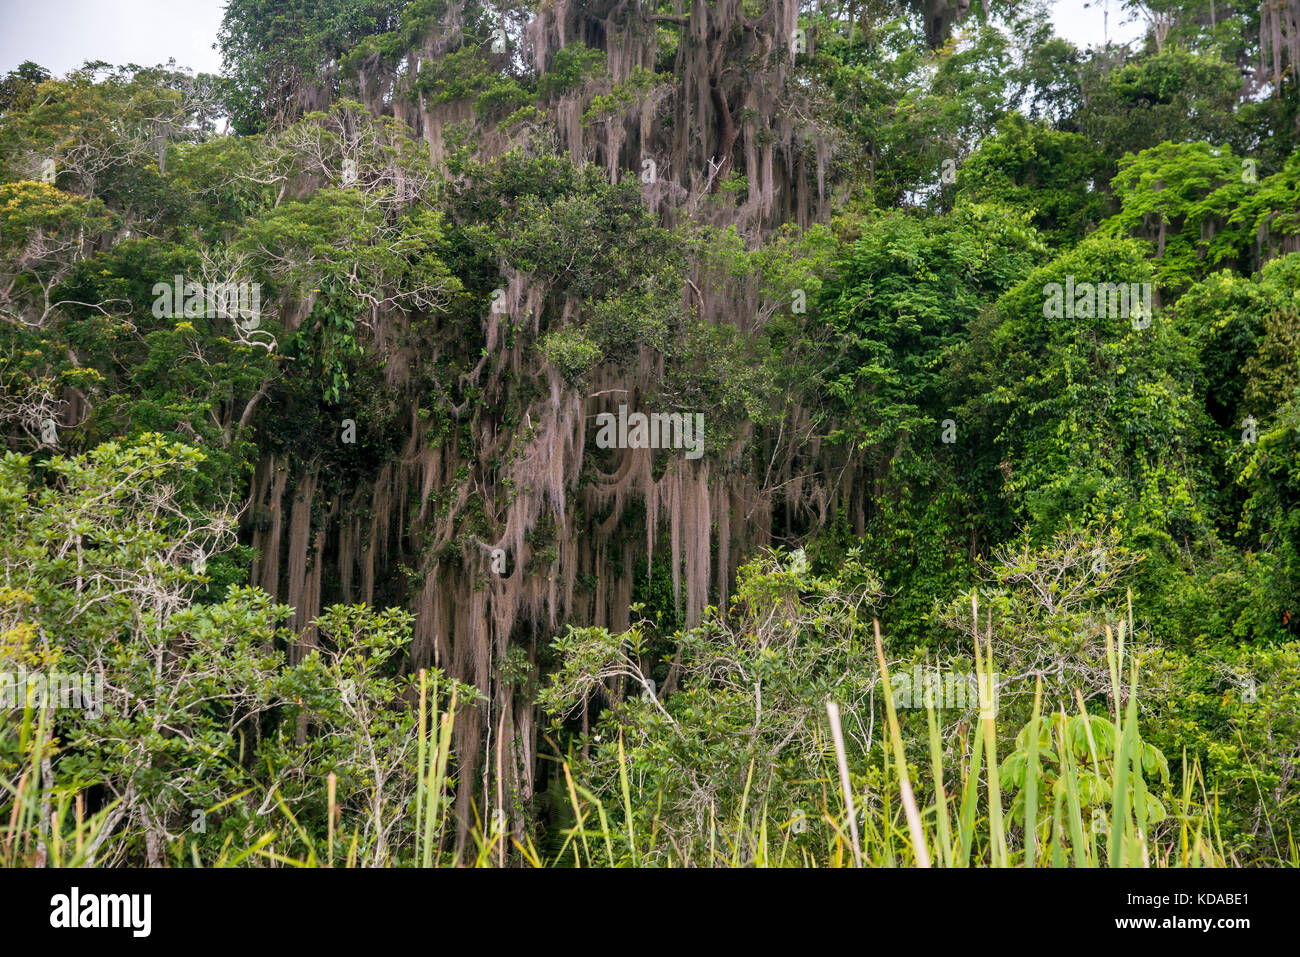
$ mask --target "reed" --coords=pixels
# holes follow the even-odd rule
[[[708,843],[702,848],[677,847],[663,838],[654,804],[638,805],[633,798],[633,771],[619,739],[616,813],[578,780],[572,757],[558,757],[573,823],[560,831],[558,852],[543,855],[530,836],[516,834],[500,819],[472,822],[464,848],[447,847],[455,832],[452,767],[456,695],[440,710],[437,682],[420,673],[415,750],[416,786],[407,838],[382,862],[388,866],[638,867],[643,866],[777,867],[905,866],[974,867],[1199,867],[1231,864],[1219,831],[1217,804],[1196,763],[1186,761],[1172,811],[1157,824],[1150,786],[1144,775],[1138,721],[1139,663],[1125,646],[1131,625],[1123,621],[1107,638],[1107,661],[1112,680],[1106,716],[1090,714],[1079,696],[1073,710],[1044,713],[1041,683],[1036,688],[1029,722],[1023,731],[1024,783],[1010,786],[998,760],[999,730],[991,703],[982,698],[978,727],[957,736],[958,756],[945,755],[934,704],[927,704],[922,766],[909,761],[899,717],[888,695],[883,709],[889,740],[880,757],[888,776],[873,794],[856,794],[836,703],[827,701],[828,728],[835,745],[834,767],[827,767],[827,783],[838,779],[839,801],[819,808],[825,842],[795,841],[791,821],[775,815],[754,788],[755,769],[752,763],[737,807],[709,809]],[[100,837],[113,805],[87,813],[83,792],[48,784],[53,750],[48,711],[28,709],[0,732],[15,735],[27,765],[14,781],[0,775],[0,866],[88,866],[120,858],[115,847]],[[374,859],[360,843],[360,827],[346,827],[332,775],[324,783],[327,813],[323,848],[278,792],[266,797],[280,819],[240,848],[228,836],[220,848],[204,855],[195,842],[174,854],[177,866],[355,866]],[[981,695],[990,693],[994,664],[988,632],[974,644]],[[1099,787],[1110,797],[1103,840],[1085,809]],[[877,622],[876,649],[885,688],[890,675]],[[1086,741],[1086,759],[1075,760],[1071,737]],[[1284,864],[1297,864],[1296,842],[1292,836]],[[245,791],[209,811],[247,796]]]

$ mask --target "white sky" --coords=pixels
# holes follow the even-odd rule
[[[131,62],[152,66],[174,57],[179,65],[201,72],[218,72],[220,55],[212,48],[225,4],[224,0],[0,0],[0,73],[7,72],[26,60],[33,60],[60,76],[91,58],[119,65]],[[1112,41],[1125,42],[1138,38],[1144,32],[1141,23],[1122,24],[1126,16],[1118,0],[1055,0],[1052,17],[1058,34],[1082,47],[1102,42],[1107,33]]]
[[[89,60],[98,59],[117,65],[133,62],[150,67],[172,58],[197,72],[219,72],[220,54],[212,48],[224,10],[225,0],[0,0],[0,72],[7,72],[26,60],[32,60],[59,76]]]
[[[1052,18],[1056,33],[1081,48],[1102,44],[1106,38],[1115,43],[1128,43],[1141,38],[1145,32],[1145,22],[1122,9],[1121,0],[1055,0],[1052,9]]]

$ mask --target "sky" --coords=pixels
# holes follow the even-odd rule
[[[156,65],[174,57],[179,65],[191,67],[195,72],[218,72],[221,60],[213,45],[225,5],[224,0],[0,0],[0,73],[10,71],[25,60],[33,60],[60,76],[93,58],[116,64]],[[1122,24],[1126,16],[1117,0],[1056,0],[1052,14],[1057,33],[1081,47],[1101,43],[1106,35],[1115,42],[1128,42],[1142,35],[1141,23]]]
[[[26,60],[33,60],[59,76],[93,58],[119,64],[156,65],[174,57],[178,64],[202,72],[219,72],[220,53],[209,48],[215,41],[225,4],[222,0],[0,0],[0,72],[7,72]]]

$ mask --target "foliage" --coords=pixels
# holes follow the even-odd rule
[[[1266,50],[1280,7],[1178,0],[1126,5],[1148,21],[1141,43],[1080,49],[1055,33],[1041,5],[871,2],[813,8],[784,0],[705,4],[443,0],[230,0],[220,33],[224,75],[91,61],[61,77],[25,61],[0,82],[0,673],[89,675],[95,708],[0,698],[0,863],[7,865],[1152,865],[1295,864],[1300,559],[1300,88],[1289,50]],[[619,405],[706,418],[702,455],[597,446],[592,420]],[[976,700],[903,696],[923,674],[975,680]],[[256,288],[256,314],[230,314],[205,288]],[[205,294],[168,309],[173,282]]]

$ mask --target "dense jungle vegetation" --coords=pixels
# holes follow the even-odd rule
[[[60,77],[29,61],[0,79],[0,668],[0,865],[329,866],[1294,865],[1300,857],[1300,0],[1127,0],[1146,28],[1137,43],[1083,48],[1054,32],[1046,4],[987,0],[229,0],[219,37],[222,73],[94,62]],[[599,436],[620,409],[700,420],[701,453]],[[52,706],[54,675],[84,676],[95,706]]]

